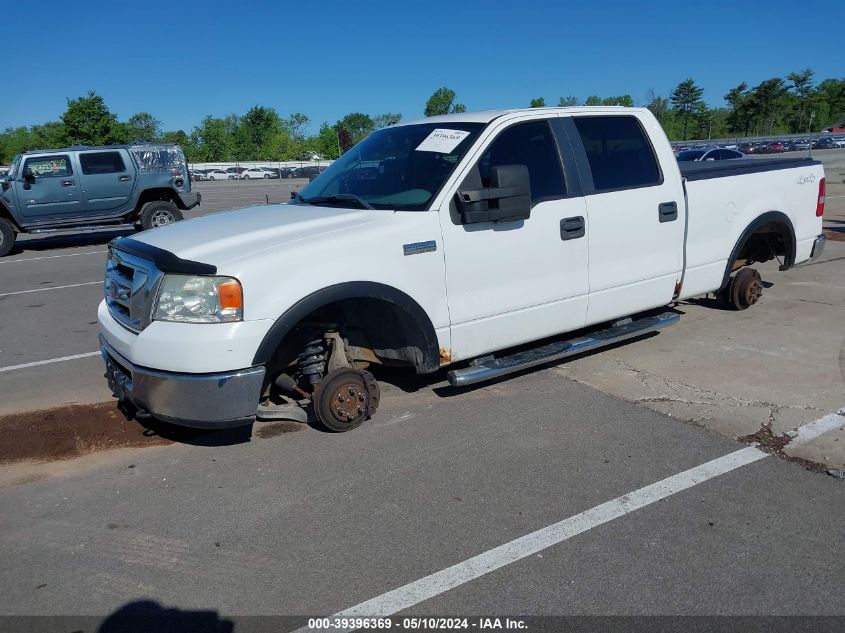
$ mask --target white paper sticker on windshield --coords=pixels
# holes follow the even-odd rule
[[[416,147],[416,151],[434,152],[447,154],[451,152],[471,133],[467,131],[447,129],[435,129],[424,139],[420,145]]]

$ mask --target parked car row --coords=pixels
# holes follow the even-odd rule
[[[813,139],[808,138],[781,140],[751,141],[732,144],[681,144],[673,146],[677,159],[682,161],[699,160],[719,160],[731,158],[740,158],[744,155],[774,154],[793,151],[802,151],[810,149],[830,149],[845,148],[845,137],[835,136],[825,136]],[[732,150],[742,156],[713,154],[719,150]]]
[[[306,166],[302,167],[233,167],[226,168],[194,169],[189,170],[191,179],[195,181],[218,180],[227,180],[274,179],[309,178],[324,171],[325,166]]]

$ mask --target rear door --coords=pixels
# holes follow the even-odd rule
[[[670,169],[675,162],[667,141],[658,154],[650,139],[650,135],[660,138],[663,134],[656,122],[630,114],[608,114],[597,115],[574,115],[563,120],[572,142],[585,188],[587,211],[590,222],[588,234],[589,250],[589,302],[586,324],[598,323],[639,311],[665,305],[671,301],[681,277],[683,262],[684,224],[684,200],[679,171]],[[660,165],[668,165],[665,174]]]
[[[24,158],[21,169],[14,182],[15,192],[25,222],[69,219],[82,213],[81,190],[69,153],[58,153]]]
[[[94,215],[101,215],[118,212],[124,209],[131,198],[134,186],[134,168],[126,150],[118,149],[79,151],[78,158],[83,198],[87,212]]]

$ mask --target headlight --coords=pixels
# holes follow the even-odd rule
[[[227,277],[174,275],[167,274],[160,285],[153,320],[195,323],[212,323],[241,321],[243,317],[243,297],[240,283],[235,278]]]

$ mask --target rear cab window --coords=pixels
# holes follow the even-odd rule
[[[650,140],[636,117],[628,116],[608,115],[610,116],[573,116],[573,121],[583,145],[592,176],[595,192],[600,192],[660,185],[663,181],[663,176]]]
[[[124,161],[119,151],[106,151],[104,152],[98,152],[80,153],[79,158],[82,174],[87,175],[108,174],[126,172]]]

